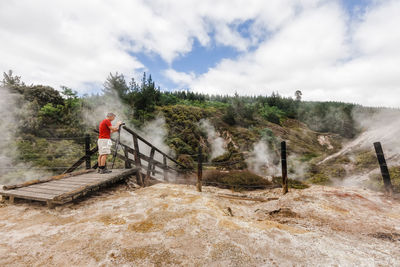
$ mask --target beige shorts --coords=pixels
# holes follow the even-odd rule
[[[111,151],[112,143],[111,139],[98,139],[98,146],[99,154],[102,155],[107,154],[111,154]]]

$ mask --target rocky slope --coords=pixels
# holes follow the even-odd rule
[[[160,183],[147,188],[132,190],[122,185],[103,191],[78,203],[60,206],[52,211],[39,204],[20,201],[14,205],[0,204],[0,266],[110,266],[120,265],[135,266],[159,266],[172,265],[195,266],[291,266],[337,265],[346,266],[397,266],[400,262],[400,201],[369,190],[335,187],[313,186],[304,190],[292,190],[283,197],[278,189],[236,193],[211,187],[204,187],[204,192],[197,193],[194,186],[166,184]]]

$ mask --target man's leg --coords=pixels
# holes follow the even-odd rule
[[[105,166],[106,165],[107,155],[108,154],[104,154],[103,156],[102,154],[101,163],[102,163],[101,166]]]
[[[101,168],[100,172],[103,173],[111,173],[112,171],[107,169],[106,166],[107,154],[103,154],[105,155],[102,155],[101,160],[100,159],[102,166],[99,168]]]

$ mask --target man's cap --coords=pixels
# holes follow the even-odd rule
[[[114,113],[110,112],[109,113],[108,112],[106,116],[109,117],[116,116]]]

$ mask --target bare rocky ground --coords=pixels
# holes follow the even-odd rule
[[[76,204],[72,203],[50,210],[42,204],[19,201],[14,205],[0,204],[0,266],[159,266],[172,265],[195,266],[314,266],[318,265],[341,266],[400,266],[400,201],[385,197],[380,193],[365,190],[334,187],[313,186],[305,190],[292,190],[283,197],[278,189],[236,193],[211,187],[203,187],[203,193],[197,193],[194,186],[165,184],[157,184],[147,188],[129,191],[124,184],[101,192]],[[237,199],[231,195],[241,196],[246,195],[246,199]]]

